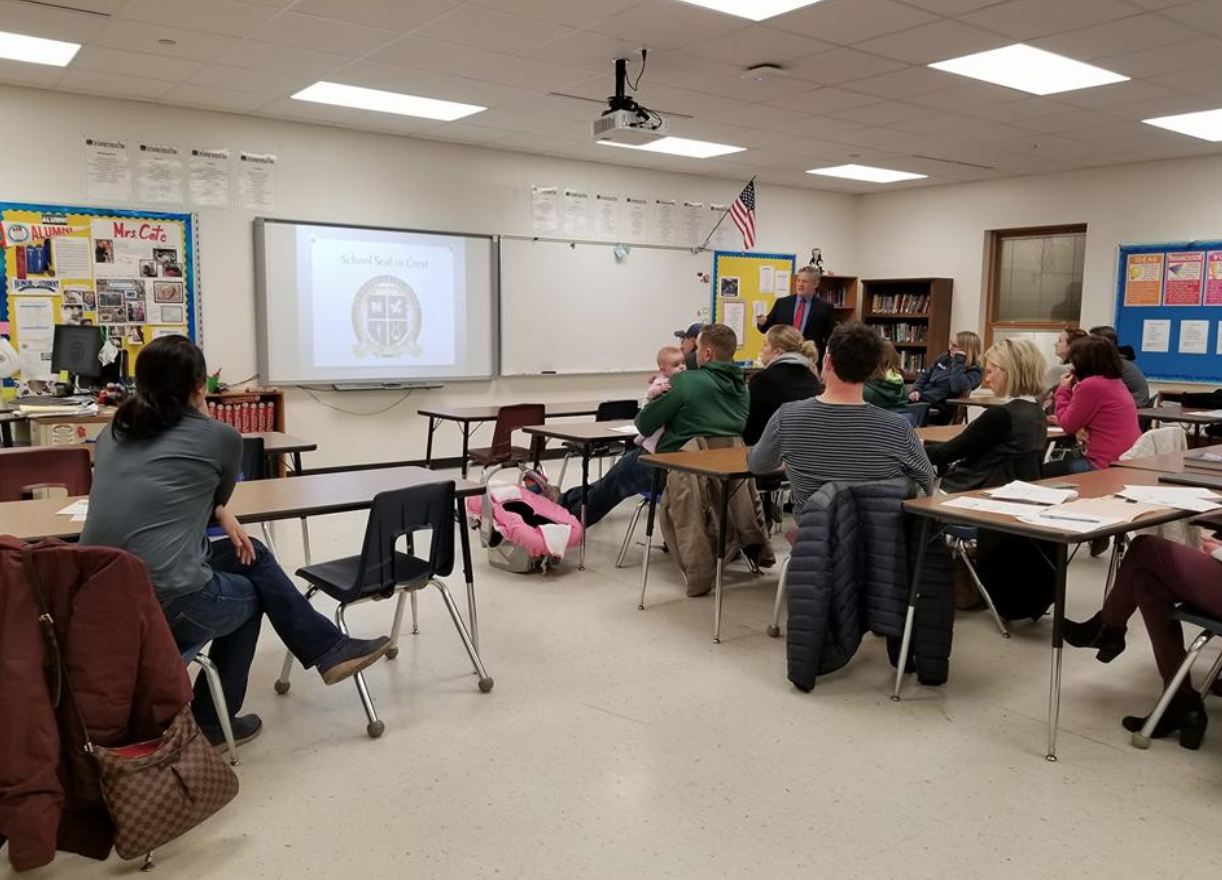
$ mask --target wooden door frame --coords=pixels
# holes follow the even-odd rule
[[[996,301],[1000,267],[999,253],[1001,240],[1006,237],[1036,237],[1070,233],[1087,235],[1087,223],[1081,223],[987,230],[987,244],[986,305],[984,329],[984,346],[985,350],[993,344],[994,329],[1030,332],[1046,332],[1079,326],[1077,322],[1049,321],[995,321]]]

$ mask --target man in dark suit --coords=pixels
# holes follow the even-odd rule
[[[778,298],[768,314],[757,319],[757,328],[764,333],[773,326],[782,325],[794,326],[804,337],[815,344],[821,364],[828,340],[835,324],[833,306],[818,295],[817,290],[822,274],[818,269],[812,266],[805,266],[798,270],[795,280],[795,294]]]

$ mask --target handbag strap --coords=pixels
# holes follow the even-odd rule
[[[35,595],[40,610],[39,623],[47,648],[49,665],[53,666],[53,683],[52,694],[54,707],[58,709],[62,694],[66,694],[81,727],[84,737],[84,749],[91,754],[94,750],[90,735],[72,689],[60,644],[55,631],[54,620],[41,580],[33,560],[33,548],[27,545],[23,550],[23,563],[28,582]]]

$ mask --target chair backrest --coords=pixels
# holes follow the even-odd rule
[[[432,530],[428,563],[429,576],[445,576],[451,573],[454,561],[455,485],[452,480],[385,492],[376,495],[371,508],[358,567],[357,579],[348,601],[357,596],[384,591],[403,581],[403,573],[395,571],[396,547],[400,538],[425,530]]]
[[[40,447],[0,450],[0,501],[15,501],[31,497],[33,489],[54,487],[63,488],[72,496],[89,495],[92,479],[92,464],[89,450],[82,446],[67,447]]]
[[[265,443],[263,437],[242,436],[242,456],[239,480],[244,481],[253,481],[262,480],[268,477],[266,464]]]
[[[914,429],[927,426],[928,422],[930,408],[930,404],[925,402],[916,402],[907,404],[906,416]]]
[[[546,420],[546,410],[543,404],[516,404],[499,407],[491,448],[494,456],[508,456],[511,450],[513,433],[524,427],[543,424]]]
[[[1209,393],[1199,392],[1186,392],[1180,395],[1180,405],[1187,408],[1216,408],[1222,405],[1222,389],[1217,389]]]
[[[1175,452],[1182,452],[1188,449],[1187,439],[1183,428],[1177,425],[1145,431],[1138,439],[1133,446],[1120,455],[1119,460],[1126,461],[1149,456]]]
[[[635,400],[615,400],[601,402],[598,407],[595,418],[597,422],[612,421],[628,419],[635,419],[639,411],[639,403]]]

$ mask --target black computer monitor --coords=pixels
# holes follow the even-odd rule
[[[52,370],[56,372],[65,371],[77,377],[98,378],[102,375],[102,366],[98,359],[103,343],[99,328],[89,326],[57,325],[54,330],[52,354]]]

